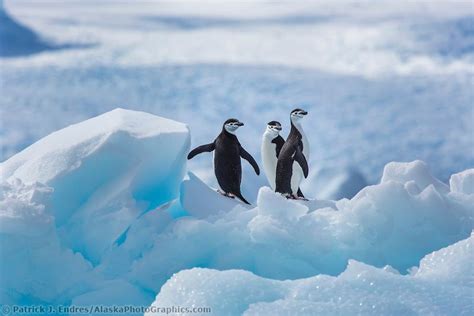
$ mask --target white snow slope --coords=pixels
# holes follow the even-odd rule
[[[158,293],[155,306],[209,306],[218,314],[254,313],[275,314],[350,311],[379,314],[472,313],[472,239],[460,242],[470,236],[474,227],[474,168],[452,175],[449,186],[434,178],[423,161],[386,164],[380,184],[365,187],[351,199],[298,201],[287,200],[266,187],[260,188],[256,206],[247,207],[235,200],[227,200],[211,190],[193,174],[183,180],[190,136],[186,125],[142,112],[117,109],[51,134],[1,164],[2,186],[0,201],[0,246],[2,258],[0,269],[1,304],[120,305],[149,306]],[[179,271],[196,267],[230,271],[199,270]],[[395,293],[398,301],[390,302],[390,293]],[[438,251],[457,242],[454,246]]]

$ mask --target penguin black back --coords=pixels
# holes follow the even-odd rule
[[[290,133],[286,141],[283,145],[278,156],[278,159],[276,173],[276,187],[274,191],[285,194],[297,194],[297,192],[292,192],[291,185],[291,180],[293,172],[293,165],[294,161],[298,162],[303,170],[304,176],[307,177],[308,173],[308,167],[307,162],[303,154],[303,147],[302,136],[292,121]],[[303,111],[298,109],[296,110]]]
[[[275,150],[276,157],[278,158],[278,157],[285,142],[285,141],[282,136],[278,135],[280,136],[278,136],[272,140],[272,144],[273,143],[276,145]]]
[[[222,131],[215,140],[215,147],[214,164],[215,174],[220,187],[227,193],[231,193],[236,195],[240,195],[240,187],[242,176],[242,171],[240,155],[240,144],[236,136],[228,131],[223,127]]]
[[[280,152],[285,142],[284,138],[281,135],[277,134],[279,135],[272,139],[271,143],[275,144],[275,154],[278,159],[278,157]],[[277,121],[271,121],[267,123],[267,129],[270,128],[277,131],[277,133],[282,130],[281,123]]]
[[[200,146],[194,149],[189,153],[188,158],[189,159],[202,152],[206,152],[214,151],[214,169],[217,180],[221,188],[227,196],[236,196],[246,204],[250,204],[241,194],[240,186],[242,177],[241,157],[249,161],[258,175],[260,173],[259,168],[253,157],[243,148],[234,133],[239,127],[245,125],[236,119],[229,119],[222,125],[222,130],[213,143]]]

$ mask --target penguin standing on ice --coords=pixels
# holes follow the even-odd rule
[[[268,123],[262,138],[261,153],[264,171],[267,178],[269,184],[273,191],[276,187],[275,181],[276,179],[276,169],[277,165],[278,157],[283,146],[285,142],[284,138],[280,134],[281,129],[282,131],[281,123],[277,121],[272,121]],[[304,195],[299,188],[297,193],[298,197],[304,198]]]
[[[262,138],[261,151],[263,166],[263,168],[269,184],[272,189],[275,190],[275,181],[276,173],[277,159],[285,141],[279,134],[282,129],[281,124],[277,121],[272,121],[268,123],[265,131]]]
[[[257,175],[261,174],[259,168],[254,158],[242,147],[235,134],[236,130],[245,124],[236,119],[228,119],[223,125],[221,133],[217,137],[212,143],[199,146],[192,150],[188,155],[187,160],[191,159],[198,154],[205,152],[210,152],[214,151],[214,171],[220,187],[222,190],[221,194],[232,198],[237,197],[246,204],[250,204],[241,194],[240,186],[242,177],[241,157],[247,160],[253,167]]]
[[[304,198],[299,190],[299,186],[302,180],[308,176],[308,167],[307,160],[309,152],[309,145],[301,125],[301,119],[309,113],[301,109],[295,109],[290,113],[291,125],[290,134],[281,149],[277,162],[275,183],[276,185],[275,191],[283,194],[289,198]]]

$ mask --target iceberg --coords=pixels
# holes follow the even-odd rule
[[[221,195],[207,185],[193,173],[189,171],[187,179],[184,179],[181,185],[180,196],[180,200],[181,204],[188,214],[193,216],[195,218],[205,218],[209,219],[230,211],[237,207],[250,210],[251,206],[242,203],[237,199],[230,199]]]
[[[463,194],[469,195],[474,194],[474,169],[469,169],[462,172],[452,175],[450,179],[450,187],[452,192],[457,192]]]
[[[396,173],[389,163],[379,184],[365,187],[352,198],[337,201],[315,200],[305,202],[288,200],[264,187],[260,189],[256,207],[249,209],[238,207],[222,212],[199,213],[196,217],[192,216],[181,218],[172,225],[166,234],[158,236],[153,247],[132,268],[131,275],[142,287],[158,292],[162,284],[177,271],[194,267],[203,267],[221,270],[235,269],[246,270],[263,277],[280,280],[305,278],[320,274],[338,275],[345,270],[349,261],[354,260],[379,268],[389,265],[401,273],[406,274],[426,255],[470,236],[474,226],[474,196],[451,191],[449,187],[432,176],[425,163],[418,161],[407,163],[397,163]],[[206,209],[211,211],[215,205],[219,205],[221,197],[211,192],[211,195],[196,194],[193,199],[198,200],[197,196],[203,196],[201,203],[209,205]],[[163,273],[151,273],[157,266],[166,267]]]
[[[467,315],[472,313],[472,296],[474,276],[472,264],[474,260],[474,234],[470,237],[455,244],[425,256],[421,261],[419,269],[409,275],[400,275],[389,266],[382,268],[376,268],[357,261],[351,260],[343,273],[336,277],[321,275],[303,279],[282,281],[273,280],[260,277],[247,271],[239,270],[220,271],[209,269],[195,268],[177,273],[163,286],[152,306],[185,306],[191,308],[211,308],[212,313],[219,315],[313,315],[317,314],[332,315],[424,315],[428,314],[443,315]],[[145,315],[155,315],[151,311]]]
[[[135,219],[143,213],[177,197],[185,166],[184,154],[189,150],[189,132],[186,125],[145,113],[121,109],[117,109],[53,133],[37,142],[0,165],[0,174],[7,179],[18,179],[25,183],[39,182],[52,188],[51,205],[49,213],[54,216],[57,229],[63,243],[73,250],[81,253],[93,263],[99,262],[102,255]]]
[[[3,254],[0,269],[0,304],[121,305],[150,306],[156,296],[155,306],[166,304],[210,305],[214,312],[259,314],[288,313],[336,313],[337,309],[362,313],[443,313],[450,310],[463,313],[472,290],[471,247],[474,218],[473,169],[452,175],[449,186],[434,177],[423,161],[388,163],[379,183],[364,187],[351,198],[335,200],[317,199],[306,201],[288,200],[265,186],[259,188],[255,204],[250,206],[222,196],[191,172],[186,175],[186,157],[190,143],[190,132],[185,124],[142,112],[117,109],[51,134],[0,164],[0,248]],[[341,172],[342,181],[330,186],[337,188],[352,181]],[[391,291],[398,295],[399,302],[389,301]]]
[[[162,230],[172,219],[170,212],[174,200],[178,198],[180,185],[185,171],[185,155],[189,149],[190,136],[186,125],[146,113],[121,109],[117,109],[99,116],[52,133],[1,164],[2,192],[0,204],[0,239],[3,261],[1,267],[2,301],[33,302],[70,302],[71,297],[93,290],[98,291],[104,287],[101,281],[104,275],[109,276],[112,270],[124,265],[124,259],[132,261],[148,243],[143,240]],[[115,276],[121,271],[112,271]],[[111,264],[111,258],[118,260]]]

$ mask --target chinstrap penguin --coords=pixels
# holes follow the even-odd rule
[[[278,156],[283,145],[286,141],[279,134],[282,129],[281,124],[277,121],[272,121],[268,123],[265,131],[262,138],[261,149],[262,160],[263,164],[263,168],[269,184],[272,189],[275,190],[275,181],[277,161]]]
[[[253,167],[257,175],[261,174],[259,168],[255,160],[241,145],[235,133],[238,128],[245,124],[236,119],[228,119],[223,124],[221,133],[217,137],[212,143],[199,146],[194,149],[189,153],[187,158],[191,159],[198,154],[205,152],[210,152],[214,151],[214,171],[223,195],[233,198],[237,197],[246,204],[251,204],[242,196],[240,187],[241,183],[242,175],[241,158],[246,159]]]
[[[307,153],[309,154],[309,147],[307,139],[301,126],[301,119],[308,114],[307,112],[301,109],[295,109],[290,113],[291,127],[290,133],[280,152],[277,162],[276,175],[276,186],[275,191],[281,193],[289,198],[304,198],[299,188],[301,181],[308,176],[308,172]]]

